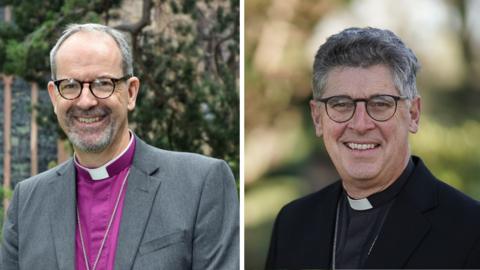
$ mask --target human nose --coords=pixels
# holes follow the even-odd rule
[[[76,105],[80,108],[84,109],[88,109],[98,104],[98,100],[97,99],[90,90],[90,84],[88,83],[83,83],[81,87],[82,87],[82,90],[80,95],[78,98],[77,103]]]
[[[357,131],[360,133],[364,133],[374,128],[375,126],[374,120],[368,115],[366,108],[366,104],[363,100],[362,102],[357,102],[356,107],[354,114],[352,118],[348,123],[348,127]]]

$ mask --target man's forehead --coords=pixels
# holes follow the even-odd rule
[[[325,90],[326,93],[343,94],[347,94],[350,92],[354,92],[360,94],[364,92],[369,95],[378,92],[384,93],[394,91],[390,94],[396,94],[396,88],[394,82],[392,73],[389,67],[385,65],[374,65],[367,67],[357,67],[343,66],[334,68],[328,72]]]
[[[83,57],[82,53],[85,54],[96,51],[97,52],[101,52],[106,56],[111,57],[117,54],[121,57],[121,53],[119,48],[113,37],[112,37],[106,33],[98,31],[82,31],[74,33],[70,36],[62,43],[57,52],[57,59],[61,56],[70,55],[73,50],[76,54],[75,56]]]
[[[84,79],[91,79],[101,75],[118,76],[122,74],[122,58],[120,50],[115,41],[112,37],[105,33],[97,31],[82,31],[74,34],[64,41],[57,52],[56,59],[57,68],[56,73],[56,77],[72,77]]]
[[[57,54],[60,54],[63,50],[61,49],[70,48],[76,45],[80,45],[79,48],[81,48],[85,45],[90,45],[94,44],[98,47],[102,45],[107,46],[111,49],[114,48],[118,48],[118,46],[114,39],[108,34],[104,32],[92,30],[93,31],[87,31],[83,30],[75,33],[66,38],[60,46],[58,50]]]

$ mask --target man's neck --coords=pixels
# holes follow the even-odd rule
[[[380,192],[384,190],[394,183],[397,179],[398,177],[394,178],[393,178],[386,182],[380,184],[376,184],[369,186],[368,186],[363,183],[359,184],[355,182],[351,182],[343,181],[342,182],[343,187],[348,195],[350,197],[354,199],[361,199],[366,198],[376,193]]]
[[[400,166],[401,170],[397,170],[388,177],[383,177],[379,179],[378,178],[374,179],[342,179],[342,184],[345,191],[347,192],[348,196],[354,199],[361,199],[366,198],[372,195],[380,192],[386,189],[394,183],[400,176],[407,166],[410,156],[409,154],[404,162],[404,166]]]
[[[107,148],[102,151],[98,153],[84,152],[80,150],[74,148],[75,152],[75,156],[80,164],[85,167],[92,168],[97,168],[105,164],[120,154],[124,150],[127,148],[130,140],[130,133],[127,128],[120,137],[119,135],[115,140],[114,139],[111,143]]]

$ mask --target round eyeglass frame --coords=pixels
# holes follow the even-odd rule
[[[106,99],[110,97],[114,93],[117,83],[121,81],[127,80],[133,76],[129,74],[119,78],[110,78],[106,77],[100,79],[108,79],[112,81],[112,85],[113,85],[112,89],[109,95],[105,97],[100,97],[95,94],[92,88],[92,83],[99,78],[91,81],[81,81],[76,79],[70,78],[55,80],[53,82],[57,89],[57,90],[61,97],[67,100],[74,100],[80,97],[84,88],[84,84],[88,82],[90,92],[95,98],[102,99]],[[80,90],[77,96],[70,98],[65,97],[60,89],[60,85],[63,81],[67,81],[65,80],[72,80],[78,82],[80,85]]]
[[[364,102],[365,109],[370,118],[376,121],[380,122],[384,122],[389,120],[395,115],[398,105],[398,101],[400,100],[404,100],[409,99],[408,97],[404,96],[398,96],[386,94],[381,94],[379,95],[374,95],[368,98],[359,98],[355,99],[345,95],[336,96],[332,96],[325,98],[320,99],[316,99],[316,101],[320,102],[325,104],[325,109],[328,116],[331,120],[337,123],[344,123],[352,119],[355,114],[358,102]],[[392,114],[387,118],[385,119],[377,119],[371,115],[371,114],[368,108],[367,104],[372,98],[379,97],[384,97],[382,96],[387,96],[391,98],[395,101],[395,107]],[[329,112],[327,102],[333,98],[339,98],[337,97],[342,97],[351,99],[352,100],[354,104],[354,108],[350,116],[345,120],[340,121],[333,119]]]

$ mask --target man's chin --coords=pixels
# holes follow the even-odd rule
[[[365,179],[365,180],[374,178],[374,177],[378,175],[379,171],[379,166],[376,164],[372,162],[373,163],[365,162],[353,162],[345,165],[345,170],[350,177],[350,178],[360,180]]]
[[[105,136],[100,137],[82,136],[78,134],[73,135],[73,134],[68,136],[70,141],[76,150],[89,153],[99,153],[106,149],[110,144],[110,139],[105,137]]]
[[[107,148],[108,145],[92,144],[80,143],[76,143],[78,144],[73,144],[75,149],[86,153],[99,153],[103,151]]]

